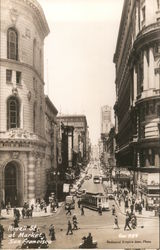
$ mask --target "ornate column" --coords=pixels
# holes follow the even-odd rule
[[[149,74],[148,70],[149,72],[148,68],[148,64],[147,55],[148,57],[147,53],[149,52],[145,51],[144,52],[144,61],[143,65],[144,69],[143,67],[144,71],[144,74],[143,72],[144,77],[143,82],[143,88],[144,92],[146,90],[148,90],[148,85],[149,79],[148,72]]]
[[[28,195],[28,175],[27,177],[28,171],[28,166],[27,168],[28,164],[27,152],[23,160],[24,168],[24,194],[23,201],[27,201]]]
[[[154,72],[155,64],[154,66],[155,62],[154,61],[153,48],[150,48],[149,51],[149,88],[153,89],[155,86],[156,88],[155,83],[155,76]]]
[[[30,204],[35,204],[35,157],[33,152],[31,152],[29,153],[28,168],[28,199]]]
[[[133,89],[134,94],[133,92],[134,101],[135,103],[137,96],[137,75],[136,66],[134,66],[133,77],[133,84],[134,88],[133,86],[134,90]]]
[[[41,194],[41,183],[42,185],[41,180],[41,158],[39,154],[38,156],[36,166],[36,178],[35,176],[36,182],[36,195],[37,197],[35,198],[40,198]]]

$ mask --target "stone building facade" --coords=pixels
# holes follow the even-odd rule
[[[73,135],[73,149],[75,153],[79,153],[80,155],[81,160],[85,162],[88,161],[89,157],[89,136],[87,123],[86,116],[82,115],[62,115],[57,117],[57,120],[61,122],[66,126],[71,126],[74,128]]]
[[[46,154],[47,142],[45,130],[45,122],[46,104],[44,92],[43,67],[43,52],[44,40],[50,31],[42,9],[36,0],[6,0],[1,2],[0,15],[0,20],[1,26],[0,45],[0,200],[5,203],[10,202],[12,206],[16,205],[21,206],[24,201],[35,202],[36,198],[40,198],[44,197],[46,186]]]
[[[118,166],[128,168],[133,176],[132,188],[142,197],[144,197],[147,204],[154,207],[158,201],[159,191],[160,155],[160,68],[160,1],[154,0],[136,0],[138,1],[125,0],[124,3],[116,49],[114,57],[114,62],[116,66],[116,90],[117,100],[115,105],[116,125],[116,134],[117,146],[116,157]]]

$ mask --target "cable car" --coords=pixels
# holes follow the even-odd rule
[[[95,194],[89,193],[87,193],[82,196],[81,204],[85,207],[93,210],[98,210],[98,209],[100,205],[103,211],[109,211],[109,201],[108,196],[102,194],[102,193]]]

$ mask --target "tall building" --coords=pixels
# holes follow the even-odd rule
[[[88,157],[89,149],[89,140],[88,136],[89,136],[87,123],[86,116],[84,115],[61,115],[57,117],[57,120],[62,123],[66,126],[71,126],[74,128],[73,135],[73,149],[75,153],[79,154],[80,159],[84,162],[88,161],[89,155]]]
[[[155,207],[158,202],[160,189],[159,183],[160,163],[160,1],[154,0],[139,0],[137,1],[125,0],[122,14],[114,59],[116,70],[116,92],[117,100],[115,106],[117,150],[116,153],[117,163],[119,168],[123,167],[130,170],[130,187],[140,196],[144,198],[146,206],[150,206]]]
[[[42,9],[36,0],[2,0],[0,10],[0,93],[0,201],[6,203],[10,202],[12,206],[22,206],[25,200],[34,203],[37,198],[44,198],[46,187],[46,168],[51,165],[51,151],[48,147],[51,138],[47,131],[48,127],[52,121],[45,120],[50,118],[50,114],[53,110],[55,118],[57,112],[55,108],[50,104],[50,100],[44,96],[44,76],[43,72],[44,68],[43,55],[44,40],[50,31]]]
[[[112,126],[111,121],[111,107],[110,107],[107,105],[103,106],[101,108],[101,134],[108,134]]]

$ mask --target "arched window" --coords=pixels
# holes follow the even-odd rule
[[[17,98],[13,96],[9,98],[7,102],[7,129],[15,128],[19,128],[20,124],[19,113],[20,106],[19,108],[19,102]]]
[[[17,31],[13,28],[9,28],[7,34],[7,58],[9,59],[18,60],[18,36]]]

